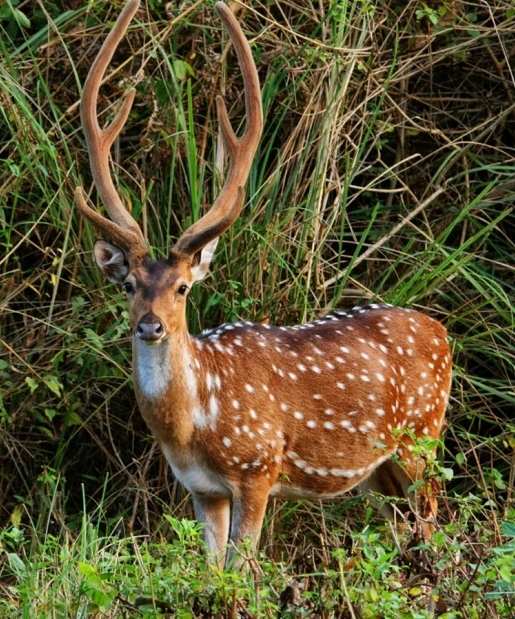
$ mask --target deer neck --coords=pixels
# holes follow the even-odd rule
[[[195,415],[199,407],[199,397],[194,352],[190,336],[186,330],[174,334],[154,345],[149,345],[133,336],[133,372],[137,401],[143,417],[159,442],[169,442],[184,446],[191,440],[195,426]]]

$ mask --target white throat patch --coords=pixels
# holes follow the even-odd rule
[[[134,350],[134,378],[143,396],[149,400],[157,399],[165,395],[169,388],[174,376],[172,368],[171,349],[172,344],[169,339],[153,345],[148,345],[135,337]],[[214,430],[219,412],[219,402],[214,393],[212,393],[209,402],[208,411],[199,403],[198,380],[196,369],[201,367],[198,361],[193,359],[185,347],[182,352],[182,360],[174,359],[182,364],[180,368],[176,368],[175,377],[181,376],[184,380],[189,402],[188,414],[191,415],[193,424],[196,428],[203,429],[210,428]],[[212,388],[220,389],[221,385],[220,379],[216,375]]]
[[[159,397],[165,393],[172,378],[170,346],[166,340],[154,345],[149,345],[136,338],[135,343],[136,353],[134,361],[134,376],[142,393],[146,398],[151,399]]]

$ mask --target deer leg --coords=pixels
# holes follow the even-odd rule
[[[438,496],[440,492],[440,484],[438,480],[433,477],[424,475],[425,466],[425,462],[423,458],[413,458],[403,462],[403,466],[404,470],[411,480],[421,480],[421,484],[417,489],[417,511],[419,530],[423,539],[429,541],[433,534],[435,527],[437,517],[438,505]]]
[[[407,490],[410,484],[410,480],[399,465],[391,460],[387,460],[371,473],[368,478],[359,484],[360,489],[367,497],[375,508],[386,518],[394,521],[396,509],[393,505],[382,500],[377,495],[388,497],[406,498],[409,495]]]
[[[231,545],[228,552],[228,562],[233,558],[239,545],[245,540],[249,541],[252,549],[256,549],[258,545],[268,499],[269,491],[269,486],[242,486],[237,493],[233,496],[233,504],[230,539]],[[241,561],[236,561],[236,565],[240,565]]]
[[[194,494],[192,498],[196,520],[205,525],[203,531],[205,541],[209,555],[209,559],[214,561],[218,567],[223,568],[225,563],[226,548],[228,541],[230,517],[230,499],[227,497],[208,497]]]
[[[408,491],[409,487],[417,481],[423,479],[425,464],[422,459],[409,458],[399,462],[389,460],[380,465],[367,479],[360,484],[360,488],[368,497],[374,506],[386,517],[390,519],[394,519],[395,511],[393,506],[382,501],[369,493],[377,493],[381,495],[408,499],[413,498]],[[437,497],[439,493],[439,485],[437,480],[424,480],[417,490],[417,499],[416,516],[420,517],[420,527],[423,540],[430,540],[433,534],[437,513]]]

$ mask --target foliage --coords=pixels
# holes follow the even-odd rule
[[[434,583],[435,606],[444,617],[507,617],[514,612],[514,325],[513,217],[515,154],[513,59],[515,14],[509,0],[472,4],[443,1],[294,3],[274,0],[241,11],[261,75],[266,128],[248,184],[245,212],[220,242],[211,279],[193,291],[189,320],[193,332],[236,318],[291,324],[372,298],[422,310],[444,321],[452,339],[455,374],[445,445],[435,474],[447,481],[434,550],[423,549]],[[428,595],[399,549],[404,542],[383,531],[357,497],[333,505],[283,504],[272,508],[260,560],[248,574],[221,573],[208,567],[198,550],[198,532],[183,492],[174,482],[137,412],[131,388],[128,318],[121,292],[104,283],[89,259],[95,233],[74,212],[73,189],[90,178],[78,110],[81,83],[122,2],[6,2],[0,8],[0,239],[2,245],[0,339],[0,616],[160,616],[169,604],[177,616],[205,616],[209,610],[228,616],[256,616],[427,617]],[[166,254],[178,232],[198,217],[219,190],[214,96],[224,91],[236,127],[242,111],[241,81],[210,2],[167,3],[156,0],[146,3],[116,55],[100,97],[101,120],[107,122],[128,85],[136,83],[137,101],[113,155],[120,192],[136,218],[143,222],[155,255]]]
[[[28,529],[11,526],[0,534],[0,547],[6,558],[0,577],[7,583],[0,607],[7,617],[36,616],[43,618],[68,615],[113,617],[126,616],[159,617],[169,613],[177,617],[216,616],[277,616],[314,617],[357,616],[373,619],[426,618],[434,616],[430,608],[445,609],[438,614],[446,619],[492,616],[509,617],[514,611],[512,594],[515,577],[515,526],[507,520],[500,523],[503,542],[499,545],[485,535],[485,524],[490,519],[476,497],[459,498],[460,519],[446,525],[435,536],[433,550],[419,548],[430,571],[431,587],[424,583],[395,546],[407,543],[402,534],[395,544],[384,526],[367,525],[353,532],[321,526],[315,533],[332,541],[337,550],[325,550],[326,558],[308,567],[308,546],[282,553],[273,560],[262,554],[249,571],[222,571],[207,563],[201,548],[201,529],[194,521],[166,516],[151,540],[121,535],[120,522],[110,531],[102,533],[99,516],[105,518],[100,506],[92,518],[84,516],[79,533],[71,534],[64,526],[58,534],[43,532],[35,545]],[[485,521],[475,531],[470,529],[469,513],[485,516]]]

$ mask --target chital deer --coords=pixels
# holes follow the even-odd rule
[[[150,260],[143,234],[116,192],[109,171],[109,148],[125,124],[135,93],[130,91],[114,121],[102,131],[98,124],[96,107],[100,83],[114,51],[139,5],[139,0],[130,0],[120,15],[91,68],[83,92],[81,116],[88,147],[93,178],[110,220],[88,206],[81,188],[76,188],[77,209],[102,233],[116,244],[98,241],[93,251],[97,264],[109,280],[122,285],[127,294],[133,335],[133,368],[136,396],[142,415],[155,436],[174,473],[192,495],[196,517],[203,523],[208,550],[223,564],[227,542],[237,544],[247,536],[257,543],[269,497],[322,498],[337,496],[358,485],[366,490],[404,498],[414,480],[423,480],[424,462],[413,447],[417,438],[440,436],[450,387],[451,359],[444,326],[423,314],[386,305],[375,304],[334,313],[307,324],[283,328],[237,321],[194,337],[188,333],[185,316],[186,297],[192,285],[205,277],[219,237],[239,216],[244,200],[244,188],[261,133],[263,121],[258,75],[248,43],[230,9],[220,1],[215,6],[232,39],[243,74],[248,125],[241,139],[233,133],[223,99],[217,98],[218,119],[231,167],[221,192],[211,209],[182,235],[166,260]],[[420,487],[418,512],[427,538],[437,514],[436,487],[426,480]],[[393,507],[384,503],[382,511],[392,517]]]

